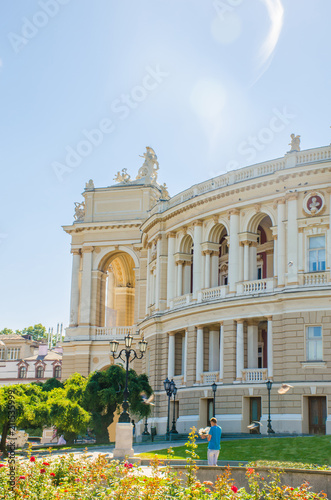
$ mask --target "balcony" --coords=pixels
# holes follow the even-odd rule
[[[301,278],[300,281],[303,286],[319,286],[328,285],[328,273],[326,272],[314,272],[312,273],[308,273],[302,274],[300,278]]]
[[[219,380],[219,371],[215,372],[204,372],[201,374],[201,378],[202,384],[209,385],[213,384],[214,382],[218,382]]]
[[[190,293],[177,297],[176,297],[170,301],[170,309],[173,309],[183,307],[191,303],[192,299],[192,294]]]
[[[134,337],[137,336],[136,332],[138,328],[134,325],[132,326],[126,326],[108,327],[110,328],[104,327],[97,327],[94,335],[91,335],[91,340],[110,340],[115,338],[118,339],[123,339],[126,335],[130,334]]]
[[[242,379],[243,383],[265,383],[268,377],[268,372],[267,368],[251,368],[253,369],[248,369],[242,370]]]
[[[221,286],[202,290],[198,295],[198,302],[205,302],[209,301],[218,300],[225,298],[228,292],[228,285],[223,285],[225,286]]]
[[[268,293],[273,292],[274,288],[274,277],[265,279],[250,281],[239,283],[237,286],[237,295],[246,295],[257,294]]]

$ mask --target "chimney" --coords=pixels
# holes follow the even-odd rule
[[[39,349],[38,356],[46,356],[48,352],[48,348],[47,344],[39,344]]]

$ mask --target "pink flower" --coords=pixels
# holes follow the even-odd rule
[[[237,493],[238,489],[235,485],[233,485],[232,484],[231,489],[234,493]]]
[[[131,469],[133,466],[133,464],[131,463],[125,462],[124,465],[124,467],[128,468],[126,469]]]
[[[30,462],[35,462],[35,460],[36,460],[34,456],[31,456],[30,458]]]
[[[75,482],[79,482],[80,480],[81,479],[77,478],[76,477]]]

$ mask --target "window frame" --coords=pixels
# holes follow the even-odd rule
[[[320,233],[312,234],[307,235],[307,243],[306,247],[307,257],[307,272],[311,273],[324,272],[326,271],[327,267],[327,237],[325,231],[324,233]],[[316,262],[318,267],[319,260],[318,259],[318,252],[323,249],[325,250],[324,269],[322,270],[317,269],[314,271],[315,270],[310,270],[310,253],[316,250],[317,254],[317,258]],[[322,238],[320,237],[324,237],[324,247],[320,247],[315,249],[311,249],[310,246],[310,240],[313,238]]]
[[[307,324],[309,325],[305,325],[305,358],[306,362],[312,362],[314,363],[323,362],[323,333],[323,326],[320,324]],[[309,328],[316,328],[316,327],[320,328],[321,334],[320,340],[321,344],[321,351],[322,351],[321,355],[321,359],[310,359],[308,355],[308,351],[310,342],[317,342],[316,340],[310,339],[308,338],[308,334]]]

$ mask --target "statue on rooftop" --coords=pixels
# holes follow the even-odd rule
[[[170,196],[165,182],[164,184],[159,186],[161,191],[161,200],[169,200],[170,198]]]
[[[94,189],[94,183],[92,179],[90,179],[85,185],[85,190],[90,190]]]
[[[151,147],[146,147],[146,151],[141,157],[145,159],[145,160],[142,166],[139,170],[136,179],[140,179],[148,177],[152,183],[155,183],[157,179],[157,170],[159,170],[159,164],[157,160],[157,156],[154,151]]]
[[[75,211],[74,218],[76,222],[78,222],[83,221],[85,214],[85,204],[84,202],[78,203],[80,202],[75,202]]]
[[[119,170],[114,178],[114,180],[117,182],[121,182],[128,183],[130,180],[130,176],[127,172],[127,169],[125,168],[123,168],[121,172]]]
[[[295,136],[295,135],[293,132],[291,135],[291,143],[288,144],[291,146],[290,153],[292,152],[296,152],[300,151],[300,135]]]

